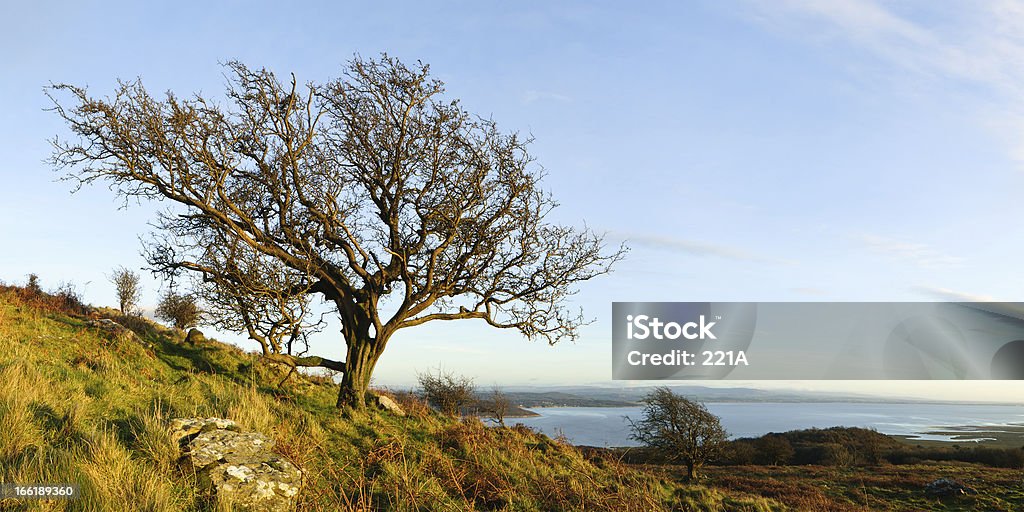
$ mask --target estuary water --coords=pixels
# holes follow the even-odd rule
[[[872,428],[884,434],[917,436],[917,438],[950,441],[950,436],[927,434],[927,432],[962,426],[983,426],[993,431],[1005,425],[1024,425],[1024,406],[1003,405],[927,404],[884,403],[820,403],[816,402],[784,403],[757,402],[753,403],[706,403],[708,409],[720,418],[731,438],[756,437],[767,433],[838,426]],[[596,446],[636,446],[636,442],[629,439],[629,427],[625,417],[638,419],[643,411],[641,407],[550,407],[530,409],[541,415],[536,417],[507,419],[508,424],[522,423],[550,436],[565,435],[573,444]],[[958,442],[970,441],[960,438]]]

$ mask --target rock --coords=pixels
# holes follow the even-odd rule
[[[91,320],[87,322],[87,326],[97,328],[105,333],[107,333],[111,339],[127,341],[135,338],[135,332],[108,318],[100,318],[102,319]]]
[[[197,328],[193,328],[188,331],[185,340],[186,343],[194,345],[198,343],[201,343],[206,341],[205,335]]]
[[[181,444],[183,452],[182,462],[191,465],[197,475],[200,489],[213,495],[218,503],[231,509],[263,512],[291,509],[301,486],[302,470],[269,449],[275,444],[261,433],[243,433],[233,421],[216,418],[178,418],[171,421],[171,436]]]
[[[238,509],[257,511],[268,511],[290,510],[301,485],[301,473],[295,466],[279,457],[274,456],[263,461],[257,462],[253,461],[234,464],[217,464],[199,473],[199,482],[205,489],[214,491],[218,500],[232,505]]]
[[[405,416],[405,412],[394,400],[387,396],[383,395],[377,395],[375,400],[377,407],[383,410],[388,411],[399,416]]]
[[[952,479],[940,478],[930,483],[925,486],[925,493],[931,496],[942,497],[964,495],[973,495],[978,494],[976,490]]]
[[[205,431],[218,430],[225,430],[240,431],[240,429],[234,421],[226,419],[214,418],[177,418],[172,420],[170,428],[172,440],[180,443],[182,439]],[[186,442],[191,441],[191,438],[185,440]]]
[[[242,463],[254,460],[259,460],[273,447],[273,443],[260,433],[243,433],[227,430],[215,430],[201,433],[190,441],[187,455],[197,469],[202,469],[211,464],[219,462],[234,463]]]

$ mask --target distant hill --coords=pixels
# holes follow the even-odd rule
[[[506,395],[512,403],[525,408],[542,407],[624,407],[637,405],[637,402],[628,400],[561,391],[507,391]]]
[[[888,397],[876,395],[847,393],[758,389],[745,387],[715,387],[695,385],[677,385],[667,380],[664,385],[668,386],[675,392],[699,401],[724,403],[733,402],[771,402],[778,403],[811,402],[890,403],[980,403],[976,402],[931,400],[915,398]],[[599,407],[608,407],[638,405],[641,399],[657,385],[649,386],[623,386],[619,387],[603,386],[514,386],[507,389],[507,394],[522,394],[528,398],[533,394],[574,397],[581,403],[615,403],[619,405],[591,405]],[[980,402],[988,404],[995,404],[1004,402]],[[1014,405],[1018,403],[1005,402]]]

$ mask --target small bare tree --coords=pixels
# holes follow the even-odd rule
[[[183,330],[196,326],[200,321],[202,316],[202,312],[192,296],[185,294],[180,294],[173,291],[169,291],[162,296],[155,312],[157,318],[171,323],[175,328]]]
[[[141,299],[141,286],[139,274],[124,267],[117,267],[109,277],[110,282],[114,285],[119,305],[120,312],[124,315],[133,315],[138,313],[138,304]]]
[[[494,419],[498,422],[501,427],[505,427],[504,419],[511,407],[510,401],[505,393],[500,389],[496,387],[492,389],[489,398],[488,411]]]
[[[645,405],[641,419],[637,421],[628,418],[632,431],[631,438],[655,449],[670,461],[686,463],[688,479],[696,478],[698,468],[720,456],[727,443],[728,436],[718,417],[708,411],[702,403],[692,401],[675,393],[669,387],[657,387],[642,400]]]
[[[458,416],[464,406],[471,404],[475,401],[475,386],[472,378],[464,376],[457,376],[452,373],[438,369],[436,375],[430,372],[418,373],[417,377],[422,397],[429,403],[443,413],[452,416]]]

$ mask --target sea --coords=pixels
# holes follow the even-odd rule
[[[1000,426],[1024,426],[1024,405],[995,405],[835,402],[823,403],[815,402],[783,403],[753,402],[749,403],[706,403],[707,409],[719,417],[730,438],[756,437],[772,432],[839,426],[870,428],[884,434],[912,436],[919,439],[953,441],[952,436],[933,433],[946,429],[967,426],[985,427],[985,431],[997,431]],[[636,446],[636,442],[630,439],[628,418],[640,419],[643,407],[545,407],[529,409],[541,416],[506,419],[507,424],[521,423],[553,437],[562,435],[574,444],[605,447]],[[981,441],[985,438],[961,438],[957,442]]]

